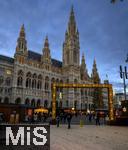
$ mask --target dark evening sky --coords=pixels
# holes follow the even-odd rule
[[[26,31],[26,36],[28,44],[28,49],[32,50],[39,53],[42,53],[43,44],[46,35],[48,35],[50,44],[51,53],[52,57],[61,60],[62,58],[62,45],[64,38],[65,33],[68,23],[70,11],[72,4],[74,7],[75,15],[78,29],[80,34],[80,46],[81,56],[84,51],[87,66],[89,74],[91,74],[92,66],[94,57],[96,59],[97,63],[98,70],[102,80],[106,79],[106,74],[108,75],[109,81],[113,84],[116,91],[122,91],[123,89],[122,79],[120,79],[119,72],[119,66],[120,64],[128,66],[125,62],[126,56],[128,52],[128,1],[126,0],[123,2],[118,1],[117,3],[113,4],[110,3],[110,0],[0,0],[0,54],[13,57],[15,50],[17,38],[19,34],[20,27],[24,23]]]

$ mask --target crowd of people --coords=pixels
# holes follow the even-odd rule
[[[37,123],[41,122],[45,123],[46,121],[49,117],[50,116],[46,113],[33,113],[35,114],[31,115],[26,114],[25,117],[24,122],[27,123]]]
[[[58,112],[56,116],[56,121],[55,119],[57,127],[59,127],[61,123],[62,124],[67,124],[69,130],[71,127],[71,123],[73,123],[75,119],[76,120],[78,121],[76,122],[80,122],[81,120],[81,118],[86,125],[86,123],[99,125],[103,124],[106,124],[106,122],[108,119],[108,115],[104,113],[104,114],[101,115],[100,112],[91,112],[87,113],[86,111],[86,113],[80,112],[70,112],[72,111],[66,112],[63,111],[61,112],[62,111]],[[30,124],[36,123],[34,124],[41,123],[49,123],[50,126],[53,122],[52,118],[52,114],[50,113],[42,113],[38,112],[40,113],[35,113],[31,115],[27,114],[24,116],[24,120],[21,122],[28,123],[32,123]],[[3,115],[0,115],[0,122],[3,122],[4,118],[3,120]],[[16,115],[17,114],[13,115],[16,116]],[[12,121],[15,122],[17,121]],[[14,118],[16,118],[15,116]],[[14,120],[13,118],[12,120]]]
[[[71,127],[71,125],[72,113],[67,112],[69,113],[66,113],[62,114],[64,113],[57,114],[56,120],[57,124],[57,127],[59,127],[60,122],[62,122],[66,123],[67,120],[68,125],[68,129],[72,128]]]
[[[86,113],[78,112],[74,113],[68,112],[70,113],[63,113],[57,114],[56,120],[57,124],[57,127],[59,127],[60,123],[66,123],[67,121],[68,127],[69,130],[71,127],[71,123],[72,117],[76,117],[76,118],[78,117],[81,121],[81,117],[82,119],[84,118],[86,123],[87,120],[91,125],[92,121],[94,124],[94,121],[96,125],[106,124],[106,123],[108,119],[108,115],[104,113],[105,114],[100,114],[100,112],[90,113],[92,112]]]

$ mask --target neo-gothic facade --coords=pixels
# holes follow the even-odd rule
[[[28,50],[26,37],[25,34],[25,30],[24,25],[22,25],[17,42],[14,58],[12,58],[0,55],[0,103],[8,103],[25,104],[33,106],[38,106],[51,107],[51,93],[52,83],[56,82],[57,83],[87,83],[91,84],[100,82],[95,59],[94,62],[91,77],[89,75],[86,66],[84,55],[82,55],[81,64],[80,61],[80,54],[79,33],[76,24],[73,8],[72,7],[71,11],[67,29],[65,35],[65,39],[63,45],[63,58],[62,62],[51,58],[49,43],[48,37],[46,37],[42,51],[42,54],[39,54],[33,51]],[[88,105],[90,108],[93,103],[93,90],[87,89],[74,89],[57,89],[57,98],[58,106],[60,107],[73,108],[71,107],[86,109]]]

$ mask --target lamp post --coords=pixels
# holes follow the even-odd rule
[[[126,84],[125,79],[128,79],[128,74],[126,65],[124,68],[124,72],[121,65],[120,66],[120,76],[123,80],[124,90],[125,101],[126,99]]]

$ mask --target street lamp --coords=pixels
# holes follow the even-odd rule
[[[126,65],[124,68],[124,72],[121,65],[120,66],[120,76],[123,80],[124,87],[124,91],[125,101],[126,99],[126,87],[125,78],[128,79],[128,74]]]

